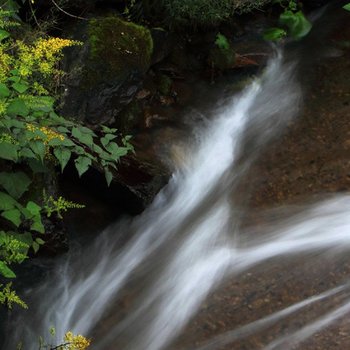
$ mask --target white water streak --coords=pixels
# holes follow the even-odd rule
[[[24,322],[25,326],[17,329],[16,336],[24,340],[27,349],[36,349],[37,334],[48,336],[48,326],[55,325],[57,332],[57,342],[69,330],[87,335],[92,331],[99,331],[101,319],[105,313],[109,314],[107,331],[94,341],[94,349],[116,349],[120,341],[127,341],[122,350],[164,350],[181,331],[207,296],[226,276],[238,273],[274,257],[318,250],[341,249],[350,246],[350,219],[346,216],[350,201],[348,197],[331,200],[315,207],[311,211],[292,218],[261,238],[257,235],[245,242],[232,218],[237,206],[232,206],[232,192],[264,145],[279,134],[290,120],[297,115],[300,102],[300,90],[295,80],[295,65],[286,63],[280,53],[268,66],[263,76],[221,111],[208,129],[203,131],[198,149],[187,161],[186,166],[175,173],[169,184],[158,196],[152,205],[139,217],[129,223],[120,223],[119,228],[110,228],[90,247],[71,259],[71,264],[48,282],[40,291],[32,292],[36,309]],[[150,275],[139,297],[132,306],[127,317],[119,323],[113,323],[113,313],[110,309],[120,292],[135,271],[142,270],[143,264]],[[113,240],[116,229],[133,237],[121,250]],[[295,307],[299,308],[313,302],[316,297]]]
[[[218,349],[218,348],[231,343],[239,339],[245,338],[258,332],[263,331],[282,319],[310,305],[323,300],[340,293],[350,286],[344,285],[332,289],[323,293],[294,304],[272,314],[251,323],[245,325],[221,335],[212,340],[205,345],[196,349],[199,350],[205,350]],[[279,340],[277,344],[282,344],[289,336]],[[273,342],[270,346],[276,346],[277,342]],[[271,350],[274,348],[267,348],[264,350]]]

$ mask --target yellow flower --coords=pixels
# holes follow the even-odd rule
[[[35,139],[43,141],[44,144],[48,144],[52,139],[58,139],[62,141],[65,139],[64,135],[61,134],[47,127],[40,127],[40,128],[32,124],[28,123],[27,125],[26,123],[26,128],[28,131],[35,132],[36,130],[40,130],[41,132],[45,134],[46,138],[44,139],[40,137],[39,136],[35,137]]]
[[[5,100],[1,99],[0,100],[0,116],[4,115],[7,109],[8,104]]]
[[[91,344],[91,340],[84,337],[84,336],[77,334],[79,335],[75,335],[70,331],[65,334],[64,341],[68,343],[67,347],[65,348],[68,350],[83,350],[87,349],[90,345]]]

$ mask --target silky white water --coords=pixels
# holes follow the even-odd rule
[[[313,252],[323,254],[350,248],[350,219],[348,212],[350,196],[334,197],[303,210],[269,228],[243,229],[241,225],[244,198],[237,198],[236,189],[263,147],[281,134],[290,120],[297,117],[301,103],[301,90],[295,78],[297,66],[278,53],[270,62],[262,75],[242,93],[224,104],[200,131],[196,130],[196,137],[181,166],[173,175],[168,184],[144,213],[135,219],[122,221],[106,229],[92,245],[77,252],[73,250],[66,264],[61,264],[56,273],[40,289],[29,291],[31,310],[10,332],[6,349],[14,349],[18,341],[22,341],[26,349],[37,349],[39,335],[49,343],[59,343],[67,330],[94,337],[92,349],[154,350],[167,349],[198,310],[210,292],[224,280],[230,278],[239,278],[239,274],[273,258]],[[251,334],[313,303],[347,291],[349,287],[345,284],[334,289],[296,304],[225,334],[204,345],[202,349],[214,349]],[[345,297],[343,305],[323,315],[308,326],[266,345],[266,349],[286,349],[297,341],[308,337],[350,311],[349,301]],[[125,289],[133,296],[126,315],[118,315],[118,300],[125,298]],[[115,238],[118,232],[133,237],[122,247]],[[54,339],[48,332],[52,325],[57,331]],[[138,286],[132,286],[135,279]]]

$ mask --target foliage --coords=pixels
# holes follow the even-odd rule
[[[195,26],[211,26],[220,24],[230,18],[233,14],[249,12],[262,7],[271,0],[260,0],[256,1],[248,0],[164,0],[164,4],[167,12],[172,22],[176,24],[185,24]]]
[[[91,342],[90,340],[81,335],[75,335],[71,332],[70,331],[65,334],[64,340],[68,343],[63,349],[70,350],[84,350],[89,347],[89,346]]]
[[[222,34],[218,33],[215,41],[215,45],[210,51],[209,57],[209,61],[212,66],[213,67],[224,70],[233,67],[235,60],[235,52],[232,46],[227,38]]]
[[[350,11],[350,3],[346,4],[343,6],[343,10],[344,9],[348,11]]]
[[[150,31],[146,27],[125,21],[115,16],[110,16],[100,19],[93,19],[89,21],[89,31],[91,60],[96,62],[101,63],[101,57],[109,57],[108,62],[102,62],[108,67],[107,71],[114,75],[123,75],[124,72],[128,72],[132,70],[136,70],[143,73],[147,71],[150,65],[153,48],[153,41]],[[105,40],[107,36],[110,40]]]
[[[42,337],[39,337],[39,345],[38,349],[41,350],[85,350],[91,345],[91,340],[79,334],[75,334],[69,330],[65,334],[61,344],[57,345],[47,344]],[[50,333],[53,338],[56,334],[56,331],[54,327],[50,327]],[[24,350],[22,342],[17,345],[17,350]]]
[[[69,209],[77,208],[77,209],[86,207],[83,205],[69,201],[60,196],[56,199],[55,200],[51,194],[48,198],[47,196],[45,190],[43,194],[44,202],[43,208],[46,213],[47,217],[49,217],[54,213],[56,213],[58,217],[62,219],[62,212],[66,212]]]
[[[279,25],[282,27],[275,27],[267,29],[264,34],[264,39],[271,41],[277,41],[287,36],[291,37],[293,39],[297,40],[307,35],[311,29],[312,25],[306,18],[301,10],[297,10],[299,9],[295,0],[290,0],[286,7],[281,0],[280,3],[284,7],[284,11],[281,14],[279,18]]]
[[[16,293],[16,292],[11,289],[13,283],[9,283],[4,286],[2,285],[4,284],[0,284],[0,304],[4,304],[5,305],[10,309],[11,309],[13,304],[16,304],[24,308],[28,308],[27,304],[21,300],[19,296]]]
[[[42,220],[43,215],[50,217],[54,212],[60,219],[63,212],[70,208],[81,208],[82,206],[63,199],[60,195],[56,200],[51,196],[41,199],[41,191],[36,190],[40,178],[46,173],[54,172],[58,165],[62,172],[70,160],[74,163],[80,177],[94,164],[104,171],[108,186],[112,179],[112,171],[117,169],[119,159],[133,149],[129,142],[130,136],[122,137],[117,134],[117,130],[103,126],[96,132],[78,123],[66,119],[56,114],[54,107],[55,101],[53,92],[63,73],[58,68],[58,61],[62,57],[64,48],[81,44],[75,41],[60,38],[42,37],[30,41],[11,38],[11,29],[17,24],[7,20],[14,17],[11,12],[0,9],[0,162],[2,171],[0,173],[0,212],[2,231],[0,231],[0,276],[7,278],[14,278],[15,274],[10,266],[26,259],[28,251],[31,247],[35,253],[44,242],[38,235],[44,234],[45,230]],[[0,303],[7,303],[11,300],[23,306],[5,286]],[[122,142],[121,147],[116,140]]]
[[[230,45],[226,37],[220,33],[218,33],[216,38],[215,43],[218,48],[222,50],[228,50],[230,47]]]

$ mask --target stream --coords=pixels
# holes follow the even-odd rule
[[[316,311],[306,323],[291,327],[247,349],[290,349],[299,346],[310,337],[350,312],[350,283],[346,279],[335,286],[280,308],[194,345],[176,343],[185,329],[214,291],[230,281],[240,280],[244,274],[281,259],[297,262],[306,257],[328,258],[350,250],[350,217],[348,213],[350,198],[347,194],[330,196],[318,202],[296,208],[284,208],[284,214],[269,225],[251,225],[243,224],[247,209],[245,195],[239,187],[258,157],[270,142],[282,135],[287,125],[299,115],[302,104],[302,91],[297,80],[298,61],[290,58],[281,50],[276,50],[265,70],[243,92],[224,101],[214,114],[193,131],[191,140],[168,184],[157,196],[152,204],[139,217],[122,219],[104,230],[90,246],[71,250],[68,257],[58,263],[55,271],[40,287],[29,290],[25,298],[31,306],[28,312],[11,320],[4,350],[14,349],[20,340],[26,350],[38,349],[38,336],[42,336],[47,344],[58,344],[68,330],[92,338],[91,349],[102,350],[122,349],[127,350],[196,349],[200,350],[233,349],[241,340],[267,330],[289,317],[296,318],[305,310],[315,305]],[[118,238],[123,234],[132,237],[122,246]],[[56,335],[50,336],[49,327],[55,327]],[[320,304],[327,308],[317,308]]]

